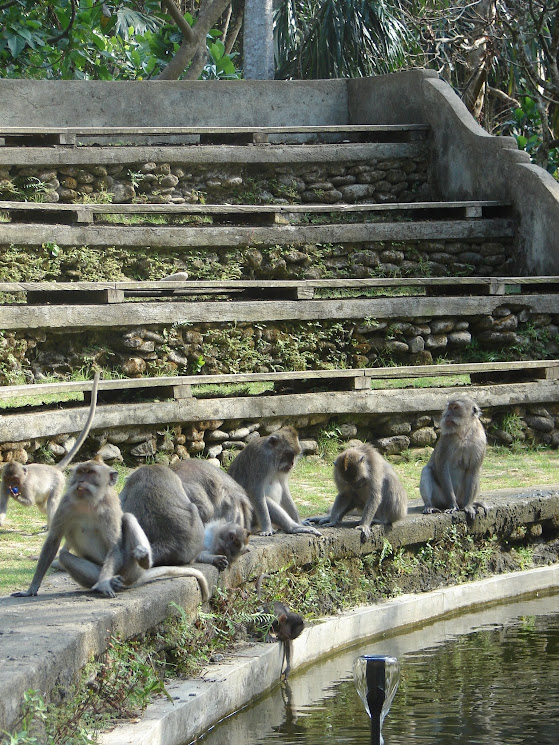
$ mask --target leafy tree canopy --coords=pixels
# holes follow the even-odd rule
[[[54,3],[47,0],[8,0],[0,5],[0,75],[7,77],[18,77],[109,80],[118,79],[142,79],[158,77],[179,50],[183,41],[183,33],[157,0],[58,0]],[[226,54],[221,30],[210,29],[207,38],[207,55],[200,74],[201,78],[222,77],[238,77],[232,57]],[[197,18],[187,12],[183,16],[190,27],[194,26]]]

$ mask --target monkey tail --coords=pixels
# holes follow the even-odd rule
[[[83,444],[89,433],[96,411],[98,387],[100,375],[99,371],[96,371],[94,377],[91,393],[91,402],[88,417],[80,435],[70,452],[55,466],[61,470],[62,470],[68,466]]]
[[[189,566],[161,566],[157,567],[153,567],[145,571],[135,584],[140,585],[156,579],[167,577],[179,577],[190,576],[194,577],[198,580],[203,602],[208,600],[210,595],[207,581],[203,573],[199,570]]]

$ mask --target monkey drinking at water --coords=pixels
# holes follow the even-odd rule
[[[117,472],[99,460],[95,459],[74,466],[68,485],[55,514],[40,555],[35,574],[27,591],[14,593],[14,596],[25,597],[36,595],[46,572],[54,559],[62,540],[66,540],[58,558],[59,562],[78,584],[108,597],[114,597],[116,592],[126,588],[136,582],[142,582],[165,576],[195,576],[200,583],[203,600],[209,595],[205,577],[192,567],[159,567],[151,569],[151,549],[148,539],[134,516],[129,513],[123,513],[114,486],[117,480]]]
[[[9,462],[3,467],[0,488],[0,527],[4,522],[10,496],[24,506],[31,506],[35,504],[47,517],[47,527],[50,526],[64,489],[65,479],[63,471],[71,462],[83,444],[90,430],[94,417],[96,409],[99,372],[95,372],[91,395],[91,402],[88,417],[82,431],[68,454],[56,465],[34,464],[24,465],[15,461]]]
[[[302,524],[295,504],[289,489],[289,475],[301,452],[301,448],[296,431],[291,427],[284,427],[268,436],[251,440],[232,462],[227,473],[245,489],[253,505],[260,530],[260,535],[273,535],[272,524],[289,533],[309,533],[320,536],[319,530]]]
[[[265,642],[273,642],[275,637],[283,646],[282,668],[285,661],[285,667],[282,672],[282,676],[286,681],[291,670],[292,650],[292,641],[300,636],[304,628],[304,619],[301,615],[290,610],[288,606],[281,601],[265,602],[259,610],[272,620],[267,625],[267,632],[264,637]],[[257,596],[260,600],[263,579],[269,576],[262,573],[257,582]]]
[[[474,519],[477,507],[486,508],[485,504],[476,500],[479,495],[481,468],[486,449],[486,435],[479,419],[481,411],[474,400],[468,395],[458,395],[451,398],[443,412],[440,427],[440,436],[428,463],[422,470],[420,481],[420,493],[425,505],[423,512],[428,513],[443,511],[451,512],[463,509],[469,519]]]
[[[366,443],[345,450],[334,461],[334,478],[338,492],[329,515],[318,519],[318,524],[330,527],[338,525],[346,514],[354,509],[360,511],[362,516],[357,529],[361,531],[362,542],[370,536],[371,523],[390,524],[404,518],[407,513],[407,495],[391,465],[370,445]]]

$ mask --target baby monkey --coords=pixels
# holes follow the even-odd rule
[[[286,681],[291,670],[292,650],[292,641],[300,636],[304,628],[304,617],[290,610],[287,605],[280,601],[266,602],[260,608],[261,612],[272,619],[271,625],[266,624],[266,630],[264,641],[270,643],[277,639],[283,646],[282,670],[281,677]],[[257,582],[257,596],[260,600],[263,579],[270,575],[261,574]]]

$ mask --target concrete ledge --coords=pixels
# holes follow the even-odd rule
[[[166,688],[174,701],[162,700],[151,705],[139,721],[133,724],[125,724],[100,737],[99,745],[177,745],[194,740],[223,718],[238,710],[278,682],[282,664],[281,644],[267,645],[262,642],[232,656],[226,662],[211,666],[202,674],[201,679],[172,684]],[[293,669],[309,664],[337,650],[362,640],[418,625],[426,621],[458,613],[464,609],[502,602],[517,597],[559,587],[559,565],[494,577],[419,595],[406,595],[379,605],[356,609],[308,627],[293,645]]]
[[[201,599],[196,581],[190,578],[163,580],[130,590],[114,599],[101,599],[78,589],[66,574],[55,573],[47,578],[36,598],[0,597],[0,730],[10,730],[16,721],[24,692],[32,687],[47,695],[58,687],[63,690],[78,677],[79,672],[91,656],[103,653],[110,635],[128,637],[141,634],[154,627],[171,613],[170,603],[178,603],[193,615]],[[385,538],[396,548],[437,539],[453,524],[465,522],[464,513],[423,516],[417,499],[411,503],[408,518],[390,528],[374,527],[371,540],[361,545],[359,532],[351,529],[349,522],[340,528],[324,530],[323,537],[278,534],[272,538],[254,536],[251,540],[251,551],[220,576],[214,568],[200,565],[212,586],[233,587],[257,576],[263,571],[275,572],[285,567],[310,563],[324,556],[348,557],[365,555],[382,548]],[[559,485],[546,485],[527,490],[509,490],[485,493],[483,497],[489,504],[487,515],[477,517],[470,528],[479,535],[489,532],[506,535],[520,525],[559,519]],[[361,608],[334,619],[341,631],[325,632],[320,648],[322,654],[339,646],[338,632],[355,639],[374,633]],[[262,655],[262,672],[246,671],[247,682],[240,685],[251,697],[278,680],[280,659],[279,644],[255,655],[259,660]],[[461,603],[470,603],[481,596],[463,584],[447,595],[431,593],[429,607],[437,612],[450,612]],[[383,606],[389,614],[383,622],[383,628],[415,623],[418,617],[399,600]],[[493,578],[492,599],[523,591],[517,586],[512,590],[506,590],[505,576]],[[296,648],[295,664],[302,665],[315,657],[307,657],[303,636]],[[229,684],[224,695],[228,712],[238,708],[238,702],[230,700]],[[210,709],[214,721],[218,718],[212,693]],[[346,617],[355,619],[349,624],[353,631],[345,631]],[[544,569],[533,577],[549,577]],[[206,727],[205,720],[199,720],[200,732]],[[188,737],[181,728],[181,743]]]

